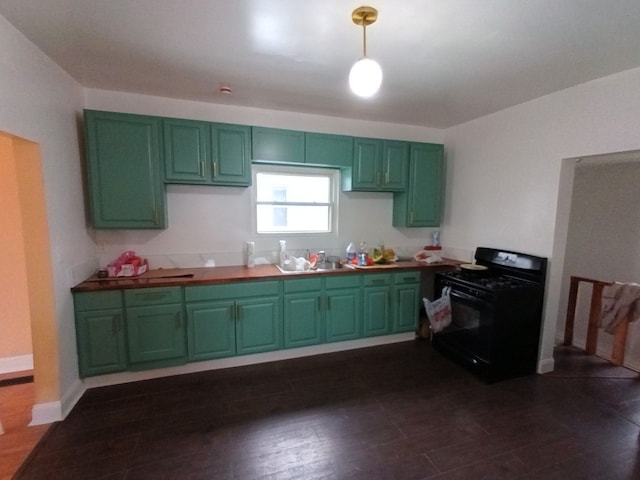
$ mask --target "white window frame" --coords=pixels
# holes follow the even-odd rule
[[[338,233],[338,205],[340,180],[339,175],[339,169],[320,168],[305,166],[277,165],[271,164],[252,164],[252,196],[251,200],[252,224],[254,234],[261,237],[274,237],[281,238],[284,234],[288,237],[325,237],[330,236],[337,237]],[[325,205],[329,206],[329,231],[315,232],[294,231],[280,232],[258,232],[257,221],[257,208],[258,204],[257,195],[257,175],[260,173],[273,173],[285,175],[316,176],[321,176],[329,178],[330,187],[329,198],[329,203],[317,203],[309,204],[310,206]],[[301,205],[300,203],[292,202],[282,202],[283,205]],[[272,204],[275,202],[268,202]]]

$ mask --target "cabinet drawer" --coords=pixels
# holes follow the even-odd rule
[[[392,274],[365,274],[364,277],[364,286],[373,286],[390,285],[392,282],[392,278],[393,278]]]
[[[185,288],[185,302],[217,300],[227,298],[241,298],[263,296],[275,295],[279,294],[279,281],[267,281],[263,282],[239,282],[223,284],[194,286]]]
[[[409,272],[397,273],[395,275],[395,284],[405,284],[418,283],[420,282],[421,274],[419,271],[407,271]]]
[[[74,296],[74,303],[76,311],[99,310],[103,309],[118,308],[122,308],[122,300],[121,291],[117,290],[112,291],[93,292],[81,293],[76,293]]]
[[[159,287],[157,288],[149,288],[125,290],[125,303],[127,307],[169,304],[182,302],[182,292],[181,287],[169,287],[163,288]]]
[[[337,275],[327,276],[325,282],[326,289],[350,288],[354,287],[358,287],[361,285],[361,281],[362,275],[354,274],[349,274],[345,275]]]
[[[303,292],[312,291],[320,291],[322,287],[322,277],[314,277],[312,278],[304,278],[288,279],[283,281],[284,293]]]

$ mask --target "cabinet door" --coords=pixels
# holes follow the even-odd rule
[[[250,154],[251,150],[250,127],[224,124],[212,124],[211,129],[211,146],[212,156],[211,163],[213,184],[218,185],[241,186],[249,186],[251,182],[251,161]]]
[[[326,299],[327,305],[325,317],[326,333],[326,341],[331,342],[349,340],[358,338],[362,336],[361,317],[361,288],[349,288],[340,290],[326,290]]]
[[[382,156],[382,141],[374,139],[356,138],[354,141],[354,153],[351,190],[365,190],[374,191],[379,190],[379,186],[382,180],[380,168]]]
[[[364,336],[385,335],[391,333],[391,321],[390,298],[391,287],[387,286],[382,286],[378,287],[364,287]]]
[[[315,133],[305,133],[305,163],[309,164],[344,168],[352,166],[353,158],[353,138],[349,136],[335,135]]]
[[[419,285],[416,284],[412,285],[400,285],[395,287],[394,322],[393,330],[395,333],[415,331],[419,313]]]
[[[95,228],[102,229],[116,228],[121,229],[156,229],[165,228],[166,218],[164,195],[164,188],[161,178],[160,119],[152,117],[85,110],[85,125],[89,195],[92,223]]]
[[[314,292],[285,294],[284,297],[283,323],[284,327],[284,347],[287,348],[307,346],[321,343],[323,338],[322,325],[322,299],[321,290]]]
[[[298,131],[259,127],[252,127],[252,160],[274,162],[299,163],[304,163],[305,157],[305,137],[304,132]]]
[[[439,226],[441,218],[443,191],[442,187],[444,171],[443,146],[432,144],[411,144],[410,151],[409,183],[407,191],[394,194],[393,209],[393,225],[397,227],[435,227]]]
[[[388,191],[402,191],[406,190],[408,181],[409,150],[409,144],[405,142],[393,141],[384,141],[383,145],[382,168],[382,180],[381,189]]]
[[[122,308],[76,312],[76,319],[77,339],[80,377],[117,372],[126,370],[127,364],[126,359],[123,317],[124,319]]]
[[[161,363],[157,365],[165,365],[183,363],[186,357],[186,340],[185,336],[186,328],[182,312],[182,306],[178,304],[171,305],[158,305],[127,308],[127,326],[129,357],[131,363],[158,362],[171,360],[171,363]]]
[[[235,306],[234,301],[219,301],[188,304],[186,309],[187,313],[188,359],[191,361],[195,361],[226,357],[235,355],[236,351],[235,336],[235,324],[233,315]]]
[[[165,174],[165,180],[169,183],[207,183],[210,174],[209,149],[209,123],[178,119],[163,119]]]
[[[238,354],[256,353],[280,349],[283,343],[282,336],[282,320],[280,306],[280,297],[263,297],[252,299],[240,300],[236,301],[236,345]]]

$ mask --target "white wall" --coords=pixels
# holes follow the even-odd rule
[[[58,337],[60,357],[45,360],[59,363],[60,379],[60,391],[64,394],[71,391],[78,378],[72,300],[69,289],[72,285],[72,269],[77,265],[92,262],[95,255],[93,243],[86,231],[79,150],[77,117],[81,111],[83,100],[81,87],[30,42],[0,15],[0,130],[40,144],[49,222],[55,292]]]
[[[640,196],[637,189],[640,184],[640,152],[635,152],[635,161],[617,162],[609,156],[585,159],[575,165],[572,200],[567,242],[567,249],[564,261],[564,276],[563,295],[567,294],[569,276],[580,276],[603,281],[638,282],[640,278],[640,217],[637,213],[640,209]],[[591,287],[583,282],[579,295],[574,334],[574,345],[585,347]],[[640,323],[630,323],[625,360],[626,365],[636,370],[640,369]],[[607,358],[611,358],[612,336],[601,330],[598,334],[598,353]],[[561,338],[564,326],[564,311],[560,311],[557,336]]]
[[[517,250],[549,257],[551,261],[547,284],[545,315],[539,369],[547,370],[553,366],[552,354],[562,285],[563,239],[556,239],[556,213],[560,227],[568,224],[567,210],[557,211],[557,199],[565,193],[559,190],[562,159],[587,155],[640,149],[638,126],[640,119],[640,69],[634,69],[584,84],[531,101],[447,130],[445,134],[448,173],[443,236],[447,245],[468,249],[481,245]]]
[[[209,257],[219,265],[237,265],[243,263],[243,248],[247,240],[255,241],[257,255],[271,261],[278,247],[278,237],[260,238],[253,233],[251,188],[168,185],[167,189],[168,227],[165,231],[97,231],[94,235],[100,251],[100,261],[104,264],[117,257],[123,250],[131,249],[148,258],[152,267],[201,266]],[[443,131],[402,125],[358,121],[286,112],[227,106],[90,89],[86,91],[86,107],[93,109],[175,117],[341,134],[441,143],[443,139]],[[284,236],[288,247],[301,253],[306,249],[323,249],[332,254],[343,255],[346,245],[351,241],[365,240],[371,245],[384,241],[386,245],[411,255],[430,241],[430,229],[402,229],[392,227],[392,193],[343,193],[339,194],[339,216],[338,235],[317,238],[312,241],[298,237]]]

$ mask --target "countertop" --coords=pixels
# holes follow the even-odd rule
[[[466,262],[450,259],[445,259],[440,263],[434,264],[412,261],[397,261],[394,267],[382,266],[378,267],[374,266],[363,269],[355,269],[347,267],[334,270],[318,272],[299,272],[283,273],[274,265],[258,265],[252,268],[241,266],[211,267],[151,270],[137,277],[126,277],[101,279],[93,276],[71,288],[71,292],[88,292],[170,286],[185,286],[270,279],[279,279],[294,278],[303,276],[332,275],[344,275],[368,272],[387,272],[391,273],[400,270],[429,270],[450,269]]]

